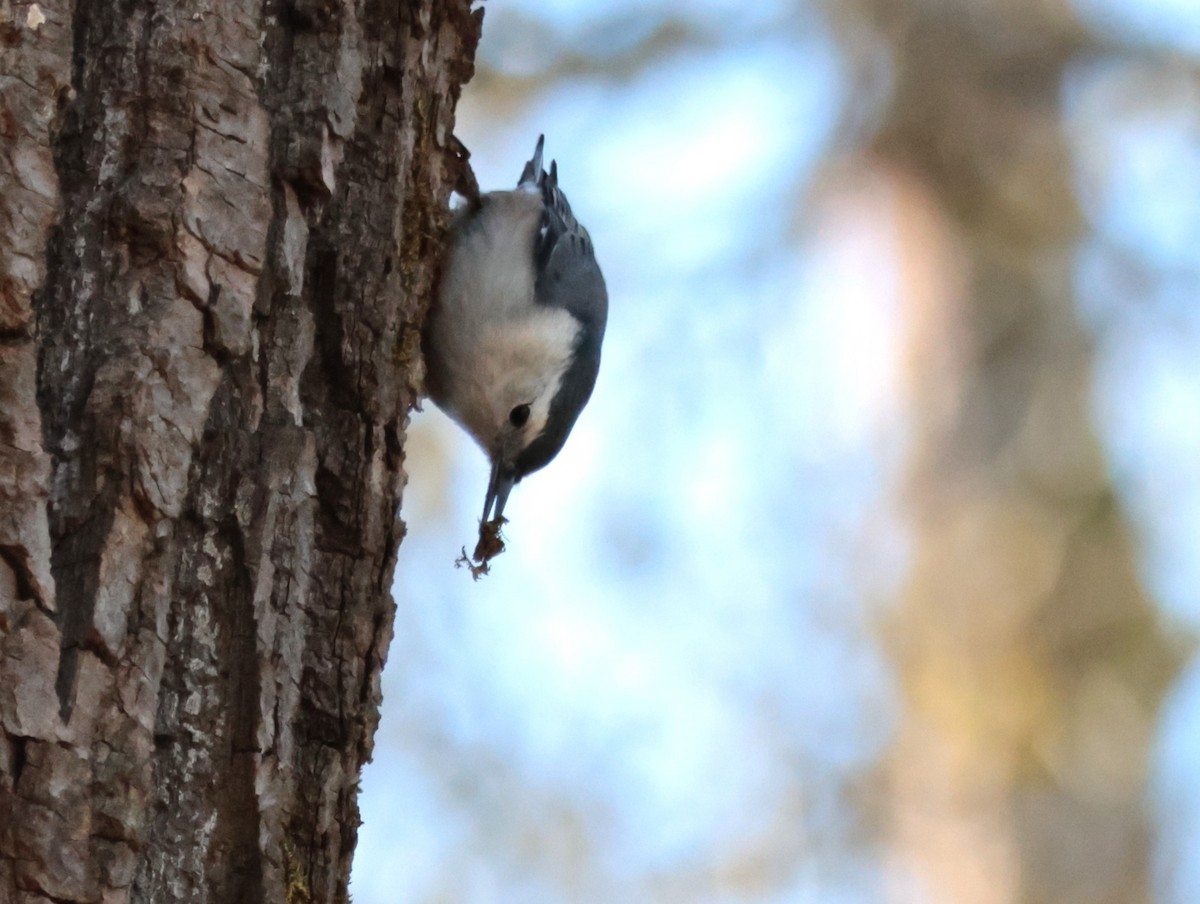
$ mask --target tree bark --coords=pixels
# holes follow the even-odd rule
[[[419,331],[436,272],[449,192],[466,171],[452,134],[454,106],[471,70],[481,19],[466,0],[114,0],[110,3],[0,2],[0,902],[344,902],[358,822],[357,782],[377,725],[380,671],[392,630],[391,576],[400,539],[405,427],[422,379]]]

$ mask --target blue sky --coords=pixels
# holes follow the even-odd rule
[[[479,584],[451,565],[461,546],[472,546],[488,473],[484,455],[431,404],[413,420],[403,515],[411,530],[401,549],[395,591],[399,606],[374,765],[366,770],[353,893],[356,903],[650,901],[679,876],[695,878],[689,901],[854,902],[884,900],[883,865],[854,841],[842,803],[856,779],[886,748],[898,714],[889,668],[869,627],[906,571],[907,538],[888,501],[907,442],[898,394],[896,262],[885,231],[856,205],[824,201],[815,174],[837,145],[848,92],[839,51],[816,15],[799,15],[786,4],[689,3],[700,33],[726,36],[701,50],[679,49],[628,78],[573,77],[497,113],[466,89],[458,126],[484,188],[509,188],[542,131],[576,212],[592,232],[613,299],[602,370],[595,396],[556,462],[518,486],[509,502],[508,550]],[[1200,105],[1145,107],[1139,78],[1181,93],[1196,88],[1182,75],[1128,63],[1081,66],[1064,85],[1068,131],[1077,149],[1079,194],[1096,236],[1078,252],[1080,302],[1097,342],[1096,412],[1121,489],[1136,517],[1148,583],[1172,618],[1193,630],[1200,619],[1200,481],[1197,266],[1200,229]],[[490,65],[520,76],[574,49],[650,33],[674,4],[558,2],[489,4],[480,56]],[[1161,901],[1200,900],[1200,871],[1172,857],[1200,837],[1195,765],[1200,762],[1200,678],[1189,671],[1170,698],[1154,782],[1162,814]],[[1109,28],[1194,53],[1200,43],[1200,13],[1184,0],[1137,4],[1090,0],[1082,9]],[[720,870],[770,846],[784,824],[804,854],[779,849],[778,862],[796,866],[753,898],[721,891]],[[1178,273],[1134,306],[1115,294],[1105,267],[1114,246]],[[503,16],[533,16],[542,31],[505,27]]]

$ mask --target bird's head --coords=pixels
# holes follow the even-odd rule
[[[491,459],[491,472],[482,521],[501,519],[509,492],[521,479],[545,466],[559,453],[592,391],[598,368],[598,344],[587,340],[587,330],[563,311],[545,311],[545,322],[513,347],[513,333],[507,337],[508,353],[499,355],[508,362],[496,369],[496,380],[483,389],[487,402],[478,409],[487,413],[485,423],[478,419],[470,428]]]

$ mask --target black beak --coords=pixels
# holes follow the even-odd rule
[[[493,462],[492,471],[485,501],[485,507],[483,513],[482,520],[485,524],[490,520],[498,520],[502,518],[505,505],[510,492],[516,481],[515,476],[511,469],[505,466],[502,460],[498,459]],[[494,506],[494,512],[489,519],[489,514]]]

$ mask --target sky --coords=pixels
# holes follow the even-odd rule
[[[780,4],[689,3],[698,33],[724,36],[698,49],[683,48],[624,78],[575,75],[497,112],[466,88],[457,126],[484,189],[512,187],[540,132],[576,213],[592,234],[610,291],[610,317],[598,389],[557,460],[516,487],[506,509],[508,550],[478,584],[452,565],[461,547],[472,548],[489,470],[483,453],[429,402],[411,423],[403,516],[409,527],[396,570],[397,616],[374,763],[366,769],[352,892],[357,903],[648,901],[668,892],[691,902],[873,902],[887,899],[886,863],[857,841],[842,802],[887,747],[899,715],[890,666],[869,628],[906,573],[908,537],[887,496],[903,465],[907,439],[897,387],[897,266],[887,227],[853,204],[808,198],[823,160],[836,149],[848,95],[846,65],[819,15]],[[1198,90],[1184,75],[1111,60],[1078,67],[1063,85],[1068,132],[1076,152],[1078,192],[1095,233],[1077,258],[1081,312],[1097,343],[1096,415],[1120,490],[1135,519],[1147,585],[1180,630],[1200,630],[1200,374],[1194,362],[1200,343],[1200,103],[1145,105],[1139,80],[1152,79],[1170,93]],[[619,50],[656,28],[674,3],[526,1],[489,4],[480,55],[490,68],[526,76],[582,48]],[[1163,717],[1151,794],[1162,814],[1158,879],[1161,904],[1200,901],[1200,866],[1182,854],[1200,848],[1200,667],[1193,661],[1171,694]],[[1080,10],[1099,26],[1186,54],[1200,54],[1200,9],[1188,0],[1081,0]],[[1131,306],[1104,267],[1114,246],[1177,274]],[[721,877],[764,850],[798,866],[751,897],[721,893]],[[537,28],[506,27],[505,16],[529,18]]]

